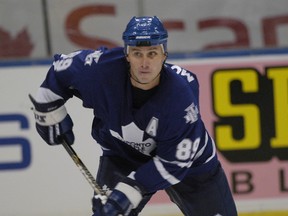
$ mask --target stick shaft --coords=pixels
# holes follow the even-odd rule
[[[62,144],[65,149],[70,156],[71,158],[80,170],[83,175],[91,186],[95,192],[96,194],[101,195],[105,195],[105,194],[102,190],[100,186],[97,184],[95,179],[85,165],[78,156],[76,152],[74,150],[71,145],[69,145],[63,138]]]

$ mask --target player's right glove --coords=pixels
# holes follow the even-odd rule
[[[32,102],[35,108],[33,109],[36,122],[36,127],[37,131],[42,138],[47,144],[52,145],[60,144],[63,138],[70,145],[74,143],[74,135],[72,130],[73,126],[72,120],[66,110],[63,98],[52,102],[46,103],[38,103],[29,93],[29,97]]]

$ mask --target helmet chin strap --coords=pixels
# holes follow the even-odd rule
[[[147,85],[151,83],[160,76],[162,69],[155,78],[149,82],[144,83],[139,81],[136,76],[136,78],[135,78],[131,75],[131,71],[129,71],[129,75],[131,79],[132,79],[136,82],[143,85]]]

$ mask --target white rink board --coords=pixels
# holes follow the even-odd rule
[[[17,113],[27,119],[29,123],[28,128],[21,128],[17,122],[0,122],[0,138],[21,137],[28,140],[31,148],[31,163],[27,168],[10,170],[0,170],[0,189],[1,193],[0,198],[0,216],[48,216],[55,215],[68,216],[91,215],[91,202],[92,190],[87,182],[66,152],[61,146],[50,147],[41,140],[34,127],[34,119],[31,109],[30,111],[31,104],[28,98],[29,93],[35,94],[38,87],[44,78],[49,66],[35,66],[7,67],[0,67],[0,96],[1,100],[0,113],[0,121],[3,116]],[[67,102],[67,109],[71,116],[74,122],[74,131],[76,138],[74,148],[93,175],[96,172],[100,150],[90,136],[90,128],[92,121],[92,110],[82,109],[79,99],[73,99]],[[236,200],[237,206],[240,212],[257,211],[263,211],[287,209],[288,198],[283,197],[275,199],[266,199]],[[156,204],[150,203],[143,212],[142,216],[181,215],[175,205],[166,202],[162,204]],[[21,163],[21,150],[18,145],[10,149],[6,146],[0,146],[0,152],[5,148],[5,158],[0,158],[0,163],[14,161]],[[200,65],[203,61],[194,59],[179,62],[182,64]],[[246,59],[249,63],[262,57]],[[204,60],[208,64],[213,63],[213,59],[209,60]],[[221,63],[218,58],[216,62]],[[267,56],[265,60],[269,60]],[[224,59],[223,62],[228,61]],[[271,57],[270,60],[275,58]]]
[[[34,118],[31,109],[30,111],[31,104],[28,98],[29,93],[35,94],[38,86],[42,81],[48,68],[47,66],[32,66],[34,67],[0,68],[0,89],[1,107],[0,114],[20,113],[28,118],[30,124],[28,130],[20,130],[17,124],[7,123],[9,127],[2,123],[0,130],[0,137],[12,137],[20,136],[26,138],[30,141],[31,149],[31,163],[29,167],[25,169],[0,171],[0,177],[1,181],[0,188],[1,193],[0,200],[1,206],[0,211],[0,215],[6,216],[21,215],[25,216],[42,215],[90,215],[90,206],[92,191],[89,185],[62,146],[51,147],[44,143],[34,128]],[[89,136],[90,132],[91,117],[90,112],[81,111],[81,116],[77,114],[77,107],[81,106],[78,100],[73,100],[73,104],[68,106],[68,110],[73,117],[75,124],[76,144],[74,148],[83,158],[87,167],[94,173],[97,166],[99,154],[97,147]]]

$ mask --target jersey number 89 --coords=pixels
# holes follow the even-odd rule
[[[180,142],[177,146],[176,154],[176,158],[180,160],[186,160],[190,158],[191,160],[194,157],[199,146],[200,140],[200,138],[197,138],[194,142],[189,139],[185,139]]]

